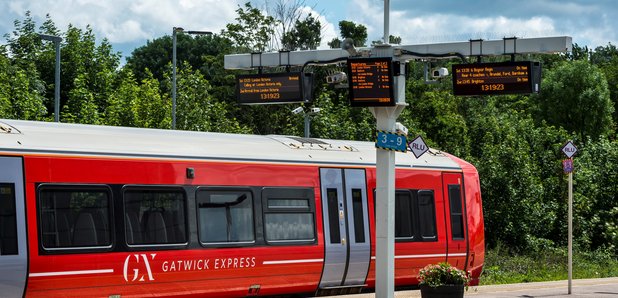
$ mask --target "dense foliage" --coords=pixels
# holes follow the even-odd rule
[[[616,136],[618,89],[618,51],[613,44],[591,50],[575,45],[572,53],[563,55],[539,55],[517,58],[543,61],[542,93],[529,96],[454,97],[449,79],[425,85],[421,62],[411,61],[407,81],[406,100],[409,105],[399,119],[414,135],[419,134],[434,147],[454,154],[473,163],[480,172],[487,242],[490,248],[503,244],[515,251],[537,251],[566,245],[566,179],[562,172],[560,147],[569,139],[573,139],[580,152],[575,158],[575,239],[578,249],[588,251],[602,249],[615,255],[618,251],[618,173],[618,143]],[[91,28],[82,29],[70,26],[64,32],[56,27],[50,17],[38,28],[29,13],[24,20],[15,20],[15,30],[6,36],[8,44],[0,46],[0,118],[52,121],[54,96],[54,48],[52,43],[41,41],[37,33],[62,35],[61,122],[68,122],[170,129],[171,125],[171,36],[162,36],[136,49],[128,56],[126,65],[121,65],[121,57],[105,39],[97,42]],[[311,49],[320,42],[319,21],[310,15],[286,20],[288,28],[283,31],[277,29],[281,21],[247,4],[238,8],[238,18],[219,34],[204,36],[178,35],[177,129],[239,133],[302,135],[304,117],[290,113],[295,105],[239,106],[235,103],[235,72],[222,69],[224,54],[268,49],[277,44],[286,49]],[[375,121],[367,109],[349,108],[346,90],[325,84],[322,78],[329,72],[342,70],[340,65],[323,68],[312,68],[316,75],[315,100],[303,108],[320,107],[322,111],[312,117],[311,136],[322,138],[372,140]],[[353,37],[359,46],[367,42],[366,27],[343,20],[340,24],[342,38]],[[282,39],[275,43],[271,40],[272,32],[277,32]],[[401,42],[401,38],[391,37],[394,41]]]

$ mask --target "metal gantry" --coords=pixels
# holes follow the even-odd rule
[[[385,23],[384,45],[374,47],[357,49],[357,52],[366,57],[392,57],[394,62],[399,62],[400,70],[400,75],[394,77],[394,92],[396,105],[389,107],[374,107],[370,108],[377,121],[376,129],[383,131],[394,131],[397,117],[407,105],[405,99],[405,65],[409,60],[430,57],[434,59],[443,59],[453,57],[473,57],[524,54],[531,53],[554,53],[570,51],[572,47],[572,38],[567,36],[535,38],[507,38],[500,40],[473,40],[462,42],[393,46],[387,44],[389,36],[387,24]],[[376,297],[394,297],[394,225],[395,191],[395,152],[377,149],[376,156],[376,285]],[[229,55],[225,56],[224,65],[226,69],[250,69],[289,66],[300,66],[310,63],[319,64],[320,61],[332,61],[342,58],[350,57],[350,51],[339,49],[325,50],[257,53]],[[385,10],[388,10],[388,1],[385,1]],[[388,23],[388,17],[385,13],[385,22]],[[282,66],[282,60],[287,63]]]

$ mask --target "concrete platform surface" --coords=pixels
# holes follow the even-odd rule
[[[603,298],[608,297],[614,297],[618,298],[618,277],[612,278],[588,279],[579,279],[573,280],[572,287],[572,294],[568,295],[568,280],[548,282],[522,283],[518,284],[495,285],[472,287],[465,293],[465,297],[478,298],[500,297],[498,298],[509,297],[528,298],[537,297],[541,298],[564,297],[586,297],[590,298],[595,297]],[[399,291],[395,293],[395,297],[401,298],[406,297],[420,297],[420,290],[412,290],[408,291]],[[363,294],[339,296],[332,297],[361,298],[377,297],[373,292],[367,294]]]

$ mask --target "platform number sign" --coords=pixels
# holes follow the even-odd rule
[[[420,135],[415,138],[415,139],[411,141],[408,145],[410,149],[413,153],[417,159],[430,149],[428,147],[421,136]]]
[[[377,140],[375,144],[375,147],[380,149],[396,151],[401,152],[406,152],[407,148],[406,147],[407,143],[406,136],[402,134],[395,133],[384,131],[376,131],[377,135]]]

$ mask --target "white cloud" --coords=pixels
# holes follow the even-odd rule
[[[208,0],[138,0],[134,1],[118,0],[69,0],[65,1],[49,0],[13,0],[8,5],[12,14],[22,16],[26,11],[30,11],[33,18],[40,25],[48,12],[60,31],[65,31],[69,23],[81,29],[90,25],[98,38],[108,38],[110,42],[115,43],[135,42],[137,40],[153,39],[166,34],[171,34],[172,28],[176,26],[192,30],[206,30],[217,32],[224,28],[227,23],[234,19],[237,4],[244,1]]]

